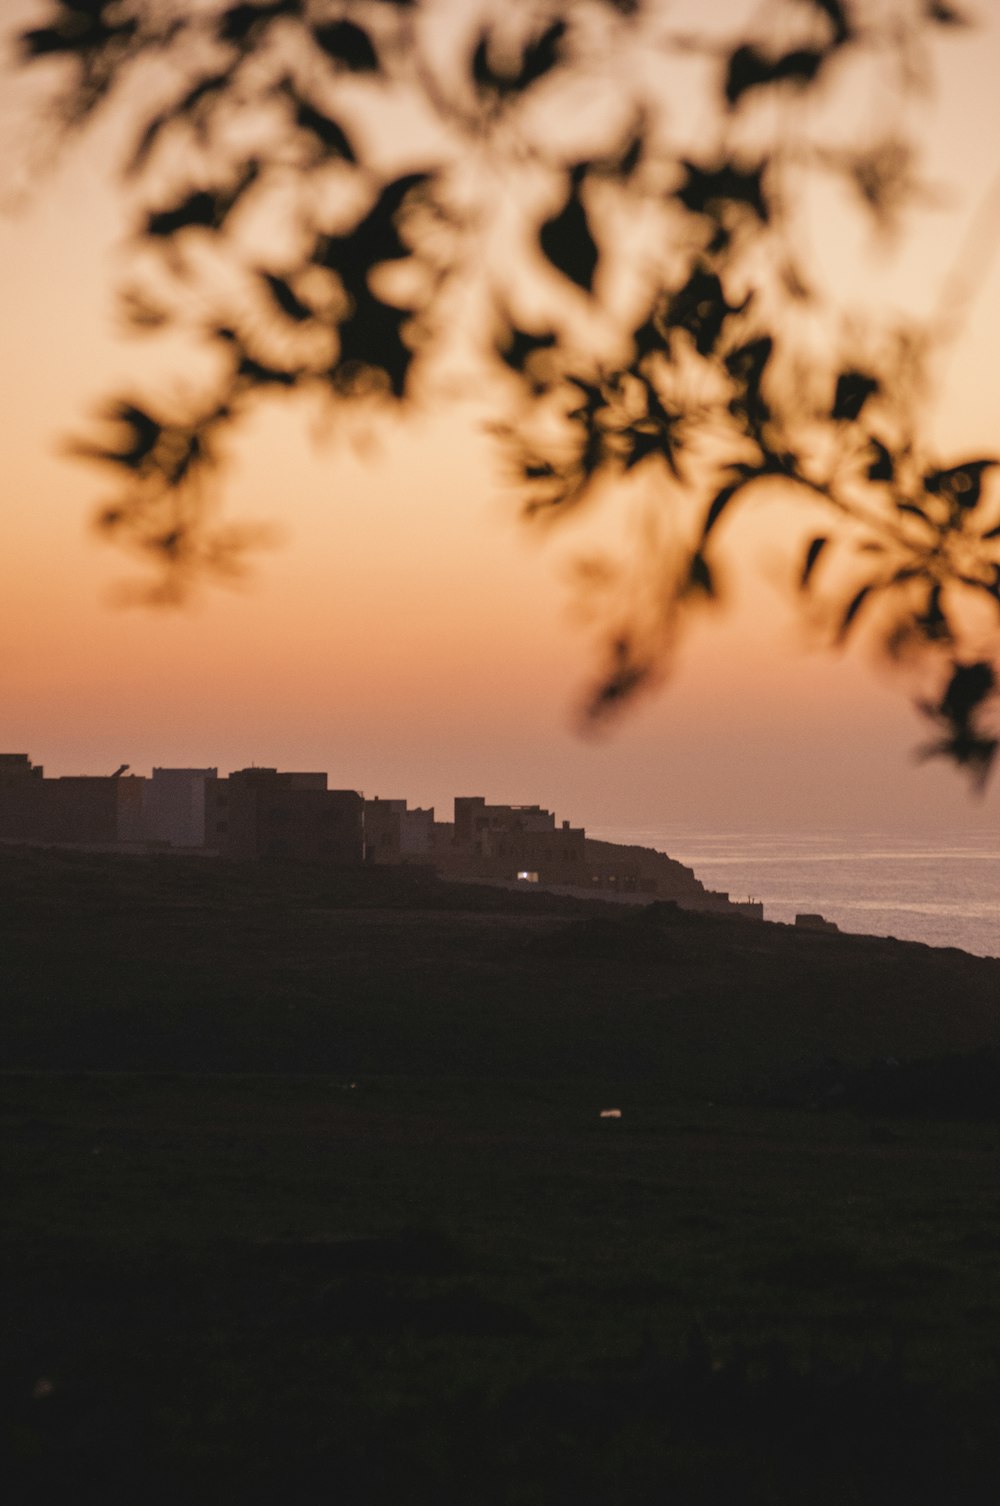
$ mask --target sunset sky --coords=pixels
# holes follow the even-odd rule
[[[996,821],[997,788],[975,803],[951,769],[910,761],[926,731],[898,687],[861,654],[838,658],[808,645],[778,587],[777,542],[765,533],[757,543],[763,583],[689,642],[671,681],[599,738],[579,736],[576,712],[593,664],[590,642],[570,610],[566,576],[573,542],[529,534],[474,413],[455,407],[380,433],[378,452],[358,454],[336,437],[315,443],[308,414],[278,405],[235,453],[227,493],[240,516],[279,523],[281,535],[240,590],[210,589],[182,611],[123,608],[113,597],[133,566],[89,529],[104,483],[100,473],[60,454],[60,443],[138,366],[139,348],[115,334],[113,293],[127,214],[112,177],[109,127],[66,155],[61,166],[0,220],[4,546],[0,561],[0,749],[27,752],[51,774],[112,772],[118,765],[218,765],[221,772],[250,763],[329,771],[331,784],[450,810],[452,795],[480,793],[495,801],[537,801],[588,827],[928,830]],[[950,190],[946,202],[923,212],[899,272],[871,265],[915,295],[938,282],[1000,163],[1000,12],[980,3],[981,28],[944,39],[927,176]],[[939,441],[960,458],[1000,446],[1000,255],[991,262],[964,335],[947,363]],[[11,200],[20,181],[17,137],[5,129],[0,184]],[[37,8],[21,0],[3,8],[6,26]]]

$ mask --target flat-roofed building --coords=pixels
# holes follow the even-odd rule
[[[364,862],[364,800],[357,791],[327,789],[327,774],[286,772],[270,768],[248,768],[205,783],[205,847],[227,857],[239,859],[283,859],[354,866]]]
[[[146,780],[137,776],[124,776],[124,768],[110,776],[68,776],[46,779],[41,766],[32,765],[27,754],[0,754],[0,840],[55,846],[132,847],[143,842],[143,799]]]
[[[205,791],[207,782],[217,780],[218,768],[168,768],[154,767],[144,792],[143,827],[145,841],[177,848],[202,848],[205,844]]]
[[[583,875],[585,832],[566,821],[557,826],[555,814],[537,805],[487,805],[483,797],[456,797],[451,847],[437,854],[438,866],[450,875],[539,883],[545,885],[583,885],[586,881]]]
[[[435,813],[433,808],[410,808],[405,799],[384,799],[377,797],[365,801],[365,862],[379,864],[424,864],[430,862],[435,849]]]
[[[28,754],[3,752],[0,756],[0,841],[17,842],[30,842],[37,839],[36,835],[40,819],[41,791],[44,775],[41,765],[33,765]]]

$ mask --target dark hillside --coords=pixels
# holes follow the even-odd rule
[[[594,905],[552,896],[447,884],[425,875],[385,870],[335,871],[231,865],[205,860],[123,858],[7,850],[0,853],[0,949],[4,1004],[0,1025],[0,1053],[8,1069],[281,1072],[518,1078],[574,1077],[650,1084],[679,1095],[716,1096],[741,1091],[828,1056],[863,1065],[873,1056],[914,1057],[1000,1045],[1000,962],[898,941],[811,933],[729,917]]]
[[[1000,1348],[997,1069],[984,1047],[999,1045],[1000,963],[914,946],[651,908],[629,909],[443,883],[415,873],[318,871],[6,850],[0,851],[0,1111],[5,1184],[0,1240],[0,1421],[4,1498],[20,1506],[220,1506],[607,1506],[846,1506],[987,1506],[1000,1476]],[[844,1112],[817,1112],[814,1101],[845,1082]],[[869,1060],[891,1054],[914,1064],[898,1071]]]

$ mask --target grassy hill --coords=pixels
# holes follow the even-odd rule
[[[0,1249],[4,1486],[14,1501],[314,1503],[529,1506],[670,1503],[984,1503],[995,1499],[1000,1363],[998,1122],[764,1106],[760,1094],[832,1057],[861,1070],[873,1056],[928,1057],[999,1045],[1000,963],[917,946],[660,910],[634,911],[375,871],[347,874],[0,850],[0,1082],[7,1173]]]

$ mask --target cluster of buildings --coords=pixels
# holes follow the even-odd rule
[[[736,911],[762,919],[762,907],[756,902],[733,903],[727,895],[706,889],[690,869],[654,849],[601,842],[537,805],[488,805],[483,797],[455,797],[453,821],[436,821],[434,809],[411,808],[404,799],[367,799],[358,791],[330,789],[326,773],[299,773],[252,767],[221,776],[216,768],[184,769],[154,768],[150,777],[132,775],[125,764],[109,776],[50,777],[25,754],[0,754],[0,842],[136,853],[185,853],[245,860],[281,860],[349,866],[417,864],[445,878],[520,886],[530,884],[570,894],[593,894],[635,902],[672,900],[688,909]]]

